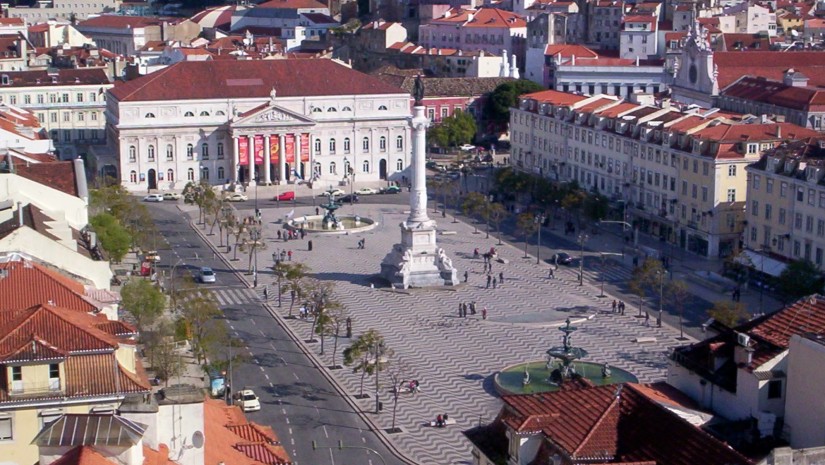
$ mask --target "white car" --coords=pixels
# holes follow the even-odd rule
[[[259,411],[261,408],[260,402],[258,396],[250,389],[244,389],[235,395],[235,399],[234,403],[238,406],[245,412]]]
[[[249,198],[245,195],[240,193],[233,193],[225,198],[224,200],[226,201],[233,202],[238,202],[247,201],[248,199]]]
[[[180,199],[181,198],[181,194],[174,192],[168,192],[163,194],[163,199],[166,200],[170,200],[175,201]]]
[[[323,197],[327,197],[331,194],[336,197],[346,194],[343,190],[339,189],[330,189],[319,194],[319,196]]]
[[[213,270],[209,267],[203,267],[199,269],[198,278],[199,282],[204,283],[216,283],[216,276]]]
[[[142,201],[149,202],[161,202],[165,199],[164,198],[162,194],[152,194],[145,196]]]
[[[470,144],[464,144],[459,147],[461,151],[471,151],[477,148],[474,145]]]
[[[380,192],[378,190],[373,188],[372,188],[367,187],[359,189],[354,192],[359,195],[372,195],[377,194]]]

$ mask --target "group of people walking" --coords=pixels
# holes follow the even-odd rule
[[[622,315],[626,314],[625,313],[625,303],[622,301],[617,301],[615,298],[612,303],[612,312],[614,313],[618,313]]]

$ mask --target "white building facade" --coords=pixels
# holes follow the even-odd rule
[[[334,183],[399,179],[409,164],[409,93],[332,61],[299,59],[291,60],[183,62],[117,87],[110,94],[107,110],[108,138],[118,157],[120,182],[129,190],[160,189],[181,189],[187,182],[205,180],[214,185],[230,183],[293,183],[301,180],[317,182],[324,186]],[[184,86],[191,76],[201,76],[198,86]]]

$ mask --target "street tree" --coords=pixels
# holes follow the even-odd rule
[[[524,258],[528,258],[528,253],[527,249],[528,245],[528,238],[538,230],[538,226],[535,221],[535,217],[532,213],[527,212],[517,215],[516,226],[517,230],[524,236]]]
[[[495,225],[498,236],[498,245],[502,245],[500,224],[508,215],[508,211],[504,205],[500,203],[492,203],[489,207],[489,220]]]
[[[376,369],[380,369],[381,364],[380,358],[376,364],[375,347],[383,345],[384,339],[378,331],[373,328],[360,335],[348,348],[343,351],[344,363],[345,366],[352,367],[353,373],[361,373],[360,388],[360,393],[357,398],[364,398],[364,382],[367,375],[372,375]]]
[[[184,202],[188,204],[192,204],[197,206],[199,211],[199,218],[198,223],[204,223],[204,212],[208,210],[214,203],[219,201],[215,192],[206,180],[202,180],[199,184],[191,181],[184,186],[183,192]]]
[[[687,283],[683,280],[674,280],[669,283],[666,288],[666,297],[672,302],[675,309],[679,316],[679,323],[680,339],[684,339],[684,332],[683,327],[684,321],[684,310],[693,296],[690,291]]]
[[[652,292],[659,289],[661,277],[665,270],[661,261],[652,258],[648,258],[643,261],[641,265],[634,267],[629,284],[630,291],[639,297],[639,318],[643,313],[643,305],[645,297]]]
[[[181,356],[176,350],[175,326],[173,322],[166,318],[159,320],[154,330],[149,335],[148,340],[144,343],[149,358],[151,367],[156,377],[160,380],[164,382],[165,386],[169,386],[169,380],[183,373],[184,367]]]
[[[131,279],[125,284],[121,290],[121,303],[124,309],[130,312],[134,318],[137,326],[140,331],[148,329],[163,312],[165,305],[165,296],[160,290],[149,281],[144,279]]]
[[[808,260],[795,260],[787,265],[778,278],[776,282],[778,291],[786,302],[794,301],[802,297],[809,295],[822,293],[823,287],[825,283],[825,279],[814,263]]]
[[[340,304],[326,308],[325,315],[329,320],[328,329],[328,333],[333,339],[332,364],[329,368],[334,369],[338,369],[342,367],[336,363],[339,341],[342,329],[344,327],[349,316],[346,310],[342,304]]]
[[[392,387],[391,393],[393,402],[392,419],[391,427],[387,432],[391,434],[401,432],[401,430],[396,428],[397,409],[401,394],[405,388],[409,389],[408,385],[410,381],[408,379],[409,368],[402,360],[396,359],[386,370],[388,378]]]
[[[331,336],[334,338],[335,344],[337,347],[337,339],[341,324],[340,320],[337,320],[338,312],[343,309],[343,305],[337,300],[330,299],[324,302],[316,314],[315,333],[320,337],[321,345],[319,354],[324,356],[325,350],[325,336]]]
[[[500,85],[492,92],[487,101],[485,112],[487,119],[499,125],[506,125],[510,119],[510,107],[517,107],[518,97],[526,93],[537,92],[545,89],[540,85],[528,80],[522,79],[520,80],[510,81]]]
[[[587,196],[587,195],[583,190],[575,189],[567,192],[561,200],[561,207],[570,212],[577,218],[578,227],[582,226],[581,211],[584,206]]]
[[[132,237],[126,228],[123,227],[119,220],[109,213],[101,213],[90,218],[90,224],[93,230],[97,235],[100,245],[107,253],[114,263],[120,263],[123,258],[127,254],[132,243]]]
[[[583,211],[585,216],[592,221],[599,221],[605,218],[609,210],[609,201],[606,196],[599,194],[592,194],[587,195],[583,203]]]
[[[205,288],[190,287],[186,286],[178,299],[181,315],[186,323],[194,354],[199,363],[206,357],[205,348],[207,344],[207,339],[211,336],[210,329],[213,320],[223,315],[211,291]],[[192,283],[191,279],[187,282]]]
[[[471,217],[483,212],[486,206],[486,197],[480,193],[476,192],[469,192],[464,198],[462,205],[462,210],[464,214]],[[477,223],[474,220],[474,234],[478,234]]]
[[[314,278],[305,278],[304,283],[304,290],[309,308],[313,315],[313,321],[310,330],[309,336],[306,342],[316,342],[314,336],[317,332],[319,321],[327,306],[334,305],[341,305],[337,303],[333,304],[333,286],[332,282],[319,280]]]
[[[279,297],[282,290],[282,280],[286,280],[288,289],[290,293],[294,292],[296,296],[300,296],[303,292],[304,282],[310,270],[306,264],[298,262],[287,262],[278,260],[272,268],[274,274],[278,277]],[[288,318],[292,318],[292,313],[295,301],[295,299],[291,299]]]
[[[745,309],[744,305],[740,302],[736,302],[725,300],[721,300],[716,302],[715,301],[712,308],[708,310],[707,314],[717,322],[729,328],[732,328],[749,319],[750,315]]]

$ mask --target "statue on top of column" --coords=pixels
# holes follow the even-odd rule
[[[420,74],[415,79],[413,91],[414,103],[415,106],[421,106],[424,96],[424,84]]]

